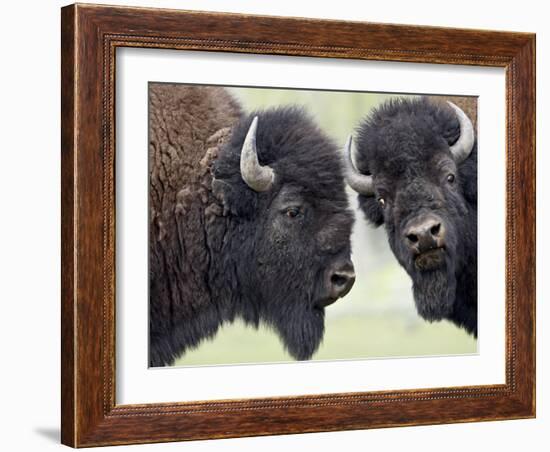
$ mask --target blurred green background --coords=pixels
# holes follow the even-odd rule
[[[352,258],[357,276],[355,285],[348,295],[326,309],[326,326],[324,340],[312,360],[325,360],[436,355],[469,354],[477,352],[477,341],[448,321],[429,323],[421,319],[416,312],[412,296],[410,279],[391,254],[383,228],[374,229],[366,223],[361,212],[357,210],[356,196],[349,190],[350,202],[356,213],[356,220],[352,237]],[[342,145],[361,119],[380,103],[394,96],[389,94],[253,88],[230,88],[231,92],[238,98],[246,111],[293,104],[304,106],[316,119],[320,125],[337,143]],[[175,366],[185,366],[292,361],[275,332],[265,327],[256,330],[239,321],[222,327],[212,340],[204,341],[197,349],[189,351],[175,362]]]

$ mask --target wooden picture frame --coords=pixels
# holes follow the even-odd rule
[[[533,34],[244,15],[75,4],[62,8],[62,328],[62,443],[76,447],[358,429],[382,427],[525,418],[535,417],[535,38]],[[119,47],[137,47],[337,58],[500,67],[506,69],[506,384],[497,385],[336,394],[310,396],[136,405],[115,404],[115,133],[115,50]]]

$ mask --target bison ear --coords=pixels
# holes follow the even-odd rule
[[[447,124],[447,126],[442,133],[443,137],[449,146],[454,145],[458,140],[460,136],[460,125],[457,119],[453,118],[453,121]]]
[[[365,217],[373,226],[378,227],[384,223],[384,216],[383,211],[379,204],[374,197],[370,196],[359,195],[358,200],[360,209],[364,212]]]
[[[251,218],[257,207],[257,196],[254,196],[254,192],[246,189],[239,174],[227,179],[218,179],[214,178],[212,182],[212,193],[223,207],[223,216],[229,215],[246,218]]]
[[[477,150],[475,147],[471,155],[459,168],[459,170],[461,185],[464,196],[469,203],[477,205],[478,184],[477,159]]]

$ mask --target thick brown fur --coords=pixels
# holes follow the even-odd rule
[[[156,332],[165,329],[171,329],[174,323],[193,315],[210,303],[208,278],[193,275],[207,275],[209,260],[204,226],[209,212],[220,208],[217,200],[212,196],[210,167],[220,145],[228,137],[231,126],[242,116],[240,107],[224,88],[152,83],[149,89],[149,228],[150,326],[151,340],[155,341]]]

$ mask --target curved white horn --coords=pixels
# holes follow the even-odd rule
[[[272,168],[268,166],[264,166],[260,165],[257,154],[256,143],[256,136],[258,117],[255,115],[250,126],[241,150],[240,165],[241,175],[246,184],[252,189],[257,192],[261,192],[269,190],[272,186],[274,181],[274,172]]]
[[[373,177],[370,175],[364,175],[357,171],[352,159],[352,136],[350,135],[346,142],[344,150],[345,154],[346,180],[350,187],[357,192],[363,195],[370,196],[374,195],[374,188]]]
[[[454,110],[457,116],[460,126],[460,136],[456,143],[451,146],[450,150],[456,162],[460,163],[466,159],[470,154],[473,148],[475,140],[474,132],[474,128],[471,121],[465,113],[457,106],[448,100],[448,103]]]

